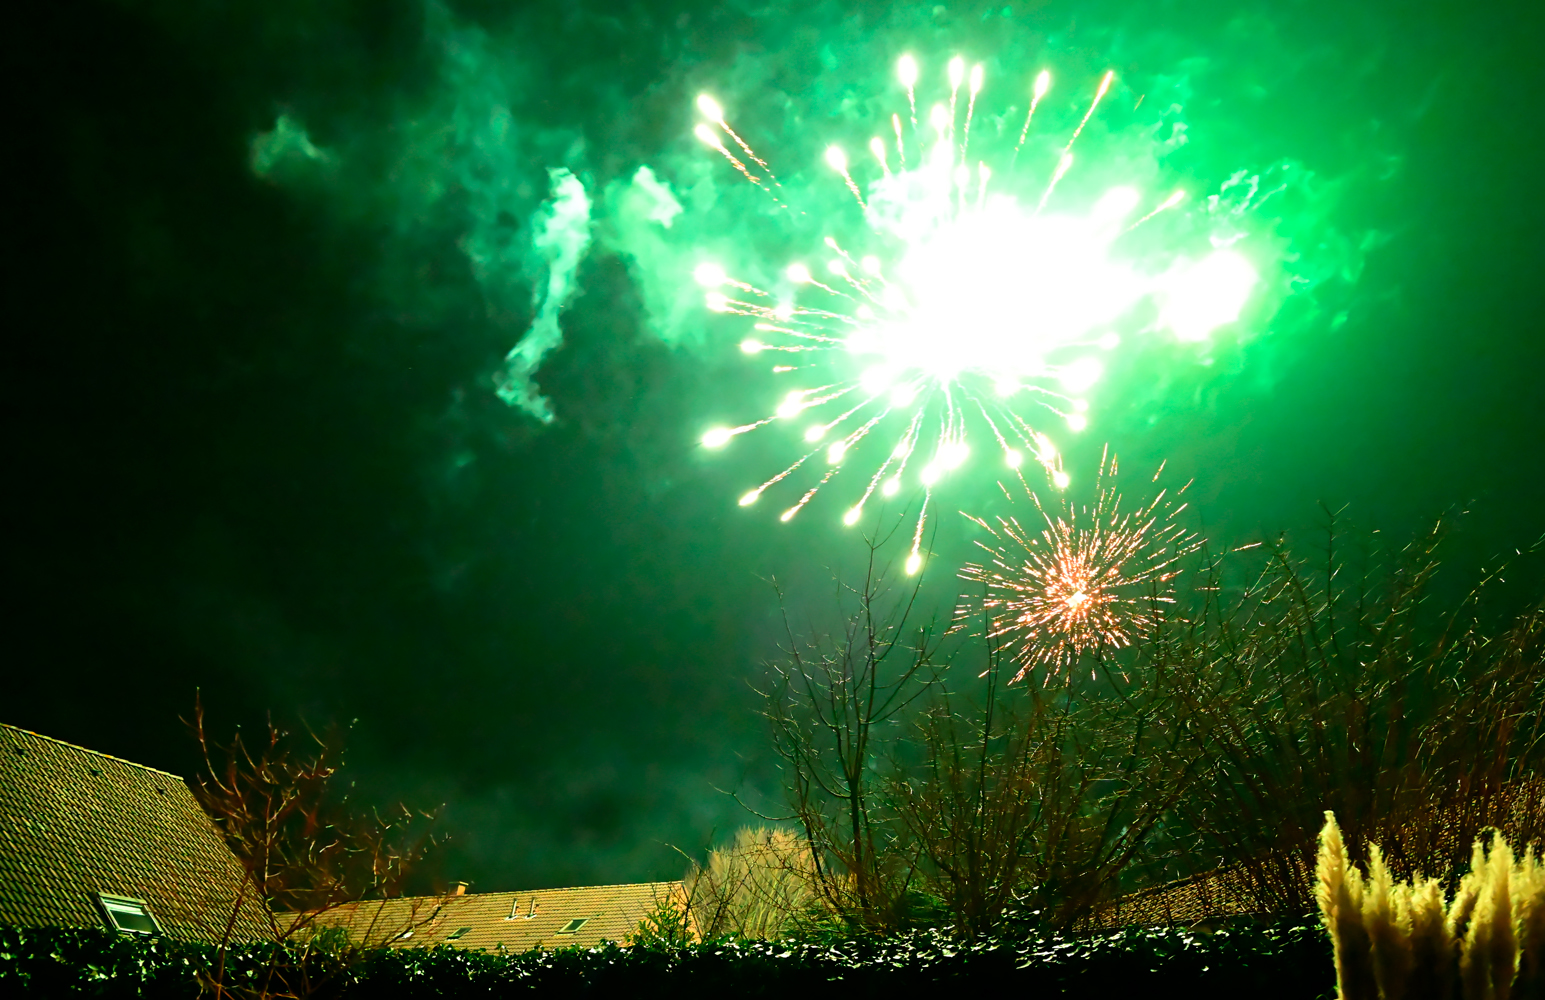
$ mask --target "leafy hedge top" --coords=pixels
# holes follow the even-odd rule
[[[1180,929],[1127,929],[1086,937],[1036,936],[1017,941],[989,938],[962,940],[937,929],[887,937],[772,942],[728,939],[685,947],[617,946],[507,954],[440,949],[380,951],[330,979],[323,996],[346,998],[494,997],[536,990],[562,995],[797,997],[898,995],[947,981],[951,990],[989,988],[1008,982],[1022,996],[1104,996],[1183,991],[1188,996],[1312,999],[1333,993],[1334,977],[1329,944],[1319,927],[1280,924],[1226,928],[1209,935]],[[0,928],[0,991],[52,997],[194,997],[217,956],[212,948],[156,938],[131,938],[94,930]],[[226,955],[228,984],[252,989],[273,964],[294,966],[295,955],[259,945]],[[315,952],[306,961],[323,973],[331,959]]]

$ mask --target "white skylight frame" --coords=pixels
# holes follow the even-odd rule
[[[108,927],[120,933],[145,936],[150,936],[162,933],[162,928],[146,901],[138,898],[98,892],[94,895],[98,909]]]

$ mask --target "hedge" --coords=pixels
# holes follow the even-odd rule
[[[685,947],[615,946],[508,954],[461,951],[445,947],[380,951],[344,967],[325,955],[312,957],[313,972],[332,974],[322,996],[344,1000],[356,998],[489,998],[536,993],[565,996],[788,998],[934,996],[966,995],[963,991],[1010,988],[1016,998],[1169,995],[1256,1000],[1315,1000],[1335,995],[1331,948],[1322,929],[1297,923],[1230,926],[1209,934],[1174,928],[1133,928],[1083,937],[1036,936],[1019,940],[985,938],[963,941],[942,931],[922,931],[899,936],[821,941],[716,941]],[[214,948],[159,938],[126,937],[103,930],[36,929],[0,927],[0,994],[61,998],[196,997],[200,970],[214,967]],[[227,982],[252,985],[275,957],[274,948],[258,946],[227,954]]]

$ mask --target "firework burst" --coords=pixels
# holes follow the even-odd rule
[[[1257,278],[1252,266],[1232,250],[1212,250],[1195,262],[1169,252],[1143,266],[1117,250],[1124,236],[1183,201],[1181,191],[1148,202],[1134,187],[1114,187],[1088,206],[1068,208],[1053,196],[1074,162],[1075,143],[1111,89],[1113,73],[1105,73],[1059,154],[1044,164],[1020,155],[1052,78],[1044,70],[1035,78],[1019,140],[1001,178],[972,154],[972,126],[984,72],[957,57],[947,65],[948,101],[936,104],[919,125],[916,60],[903,56],[896,70],[907,104],[889,119],[891,136],[870,139],[871,165],[861,170],[838,145],[827,148],[825,163],[844,185],[872,234],[875,253],[852,251],[828,235],[817,267],[795,260],[773,290],[760,288],[705,260],[694,271],[711,310],[749,317],[755,330],[740,345],[749,356],[773,352],[776,376],[797,382],[774,411],[742,424],[709,429],[701,442],[712,449],[774,422],[802,423],[803,455],[740,497],[741,506],[753,504],[774,487],[795,487],[781,519],[797,515],[856,453],[870,455],[841,519],[855,525],[869,500],[912,488],[923,492],[906,571],[919,569],[924,525],[937,483],[983,449],[1016,471],[1030,459],[1058,489],[1068,484],[1056,443],[1027,413],[1076,433],[1087,425],[1087,391],[1103,376],[1103,356],[1130,334],[1153,326],[1193,340],[1237,318]],[[723,106],[704,94],[696,135],[782,210],[792,213],[789,189],[726,119]],[[1136,305],[1153,302],[1144,319],[1133,320]]]
[[[1020,664],[1014,682],[1040,666],[1050,674],[1071,667],[1083,654],[1123,648],[1149,632],[1155,623],[1159,605],[1174,603],[1169,584],[1179,572],[1177,562],[1202,543],[1176,519],[1187,504],[1169,501],[1163,489],[1143,508],[1122,512],[1120,495],[1114,485],[1118,463],[1102,457],[1094,502],[1081,508],[1065,500],[1054,514],[1028,486],[1024,488],[1042,522],[1026,527],[1016,518],[997,518],[995,525],[971,516],[992,538],[978,543],[990,556],[986,564],[967,564],[960,577],[984,585],[989,637],[1003,640],[1003,648]]]

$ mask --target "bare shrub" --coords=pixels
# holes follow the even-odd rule
[[[946,649],[931,629],[910,625],[918,590],[880,611],[883,586],[873,543],[863,585],[845,592],[857,605],[839,633],[791,643],[764,696],[776,750],[783,761],[794,821],[812,850],[810,882],[820,907],[856,927],[890,928],[917,921],[922,902],[943,910],[926,917],[974,934],[1029,914],[1042,926],[1069,927],[1105,922],[1113,898],[1146,889],[1161,896],[1187,875],[1199,890],[1184,900],[1189,920],[1248,912],[1306,915],[1315,911],[1314,859],[1322,811],[1334,809],[1356,851],[1374,840],[1394,876],[1461,871],[1479,830],[1495,826],[1515,843],[1545,849],[1545,602],[1503,614],[1490,597],[1501,573],[1487,573],[1460,600],[1443,603],[1435,586],[1445,523],[1394,552],[1379,551],[1370,535],[1346,553],[1344,527],[1329,514],[1319,560],[1307,562],[1283,539],[1217,556],[1201,550],[1189,596],[1154,589],[1142,638],[1126,649],[1085,650],[1056,675],[1060,686],[1002,684],[994,630],[954,631]],[[1128,913],[1171,912],[1156,895]]]
[[[1228,599],[1224,571],[1238,564],[1215,562],[1199,605],[1188,619],[1173,621],[1142,651],[1154,676],[1174,696],[1177,723],[1200,753],[1206,780],[1178,805],[1177,816],[1195,839],[1179,846],[1196,869],[1220,864],[1253,910],[1302,913],[1313,912],[1312,868],[1319,816],[1333,808],[1354,844],[1379,841],[1385,861],[1398,875],[1459,870],[1481,828],[1498,826],[1519,844],[1541,845],[1545,830],[1542,802],[1542,706],[1545,702],[1545,612],[1538,603],[1499,629],[1480,601],[1496,574],[1488,575],[1447,614],[1430,598],[1443,524],[1397,552],[1385,570],[1364,550],[1357,573],[1339,551],[1340,527],[1331,517],[1318,573],[1280,540],[1257,550],[1264,557],[1247,584]]]
[[[386,900],[399,896],[410,872],[432,845],[431,814],[415,814],[400,804],[392,815],[356,812],[336,784],[342,750],[338,737],[308,733],[309,753],[269,719],[262,744],[249,746],[239,733],[223,747],[207,738],[202,702],[197,701],[190,727],[203,755],[206,773],[191,784],[195,795],[212,818],[244,869],[241,896],[219,941],[217,966],[208,972],[207,988],[216,996],[309,996],[351,962],[432,918],[435,907],[406,912],[384,906]],[[259,982],[236,985],[227,981],[225,959],[241,900],[261,899],[273,948],[267,972]],[[322,925],[321,917],[349,907],[347,927]]]
[[[787,658],[774,666],[765,703],[775,749],[783,761],[793,820],[811,849],[807,875],[816,908],[854,927],[891,929],[923,921],[951,924],[964,934],[991,930],[1010,912],[1048,927],[1070,927],[1106,896],[1193,777],[1188,746],[1173,725],[1172,694],[1128,677],[1118,684],[1119,666],[1090,651],[1070,662],[1063,686],[1052,691],[1033,683],[1008,687],[999,678],[1004,659],[990,636],[974,647],[965,632],[947,655],[931,629],[910,627],[917,588],[881,613],[883,584],[872,542],[868,572],[861,586],[847,592],[857,605],[841,632],[802,643],[791,631]],[[1098,685],[1075,682],[1074,675],[1097,661]],[[986,651],[987,671],[965,666],[978,649]]]
[[[884,574],[877,562],[879,543],[871,540],[863,584],[839,592],[857,606],[838,631],[801,639],[784,617],[789,645],[782,660],[771,665],[769,686],[761,693],[775,752],[782,759],[791,812],[788,816],[762,818],[795,823],[810,850],[811,892],[821,909],[854,927],[893,928],[907,922],[908,894],[917,879],[917,853],[884,794],[888,784],[881,772],[889,765],[907,713],[938,676],[938,640],[932,629],[910,623],[918,595],[917,586],[899,600],[886,604]]]
[[[1063,689],[1048,692],[1034,684],[1006,689],[999,683],[999,654],[989,645],[985,689],[978,704],[965,703],[942,686],[918,725],[919,764],[898,776],[892,795],[925,859],[926,882],[962,931],[973,934],[994,929],[1009,910],[1049,929],[1064,929],[1084,919],[1114,888],[1158,824],[1190,786],[1196,758],[1167,719],[1166,706],[1153,687],[1127,682],[1124,692],[1110,676],[1114,696],[1077,695],[1070,671]]]

